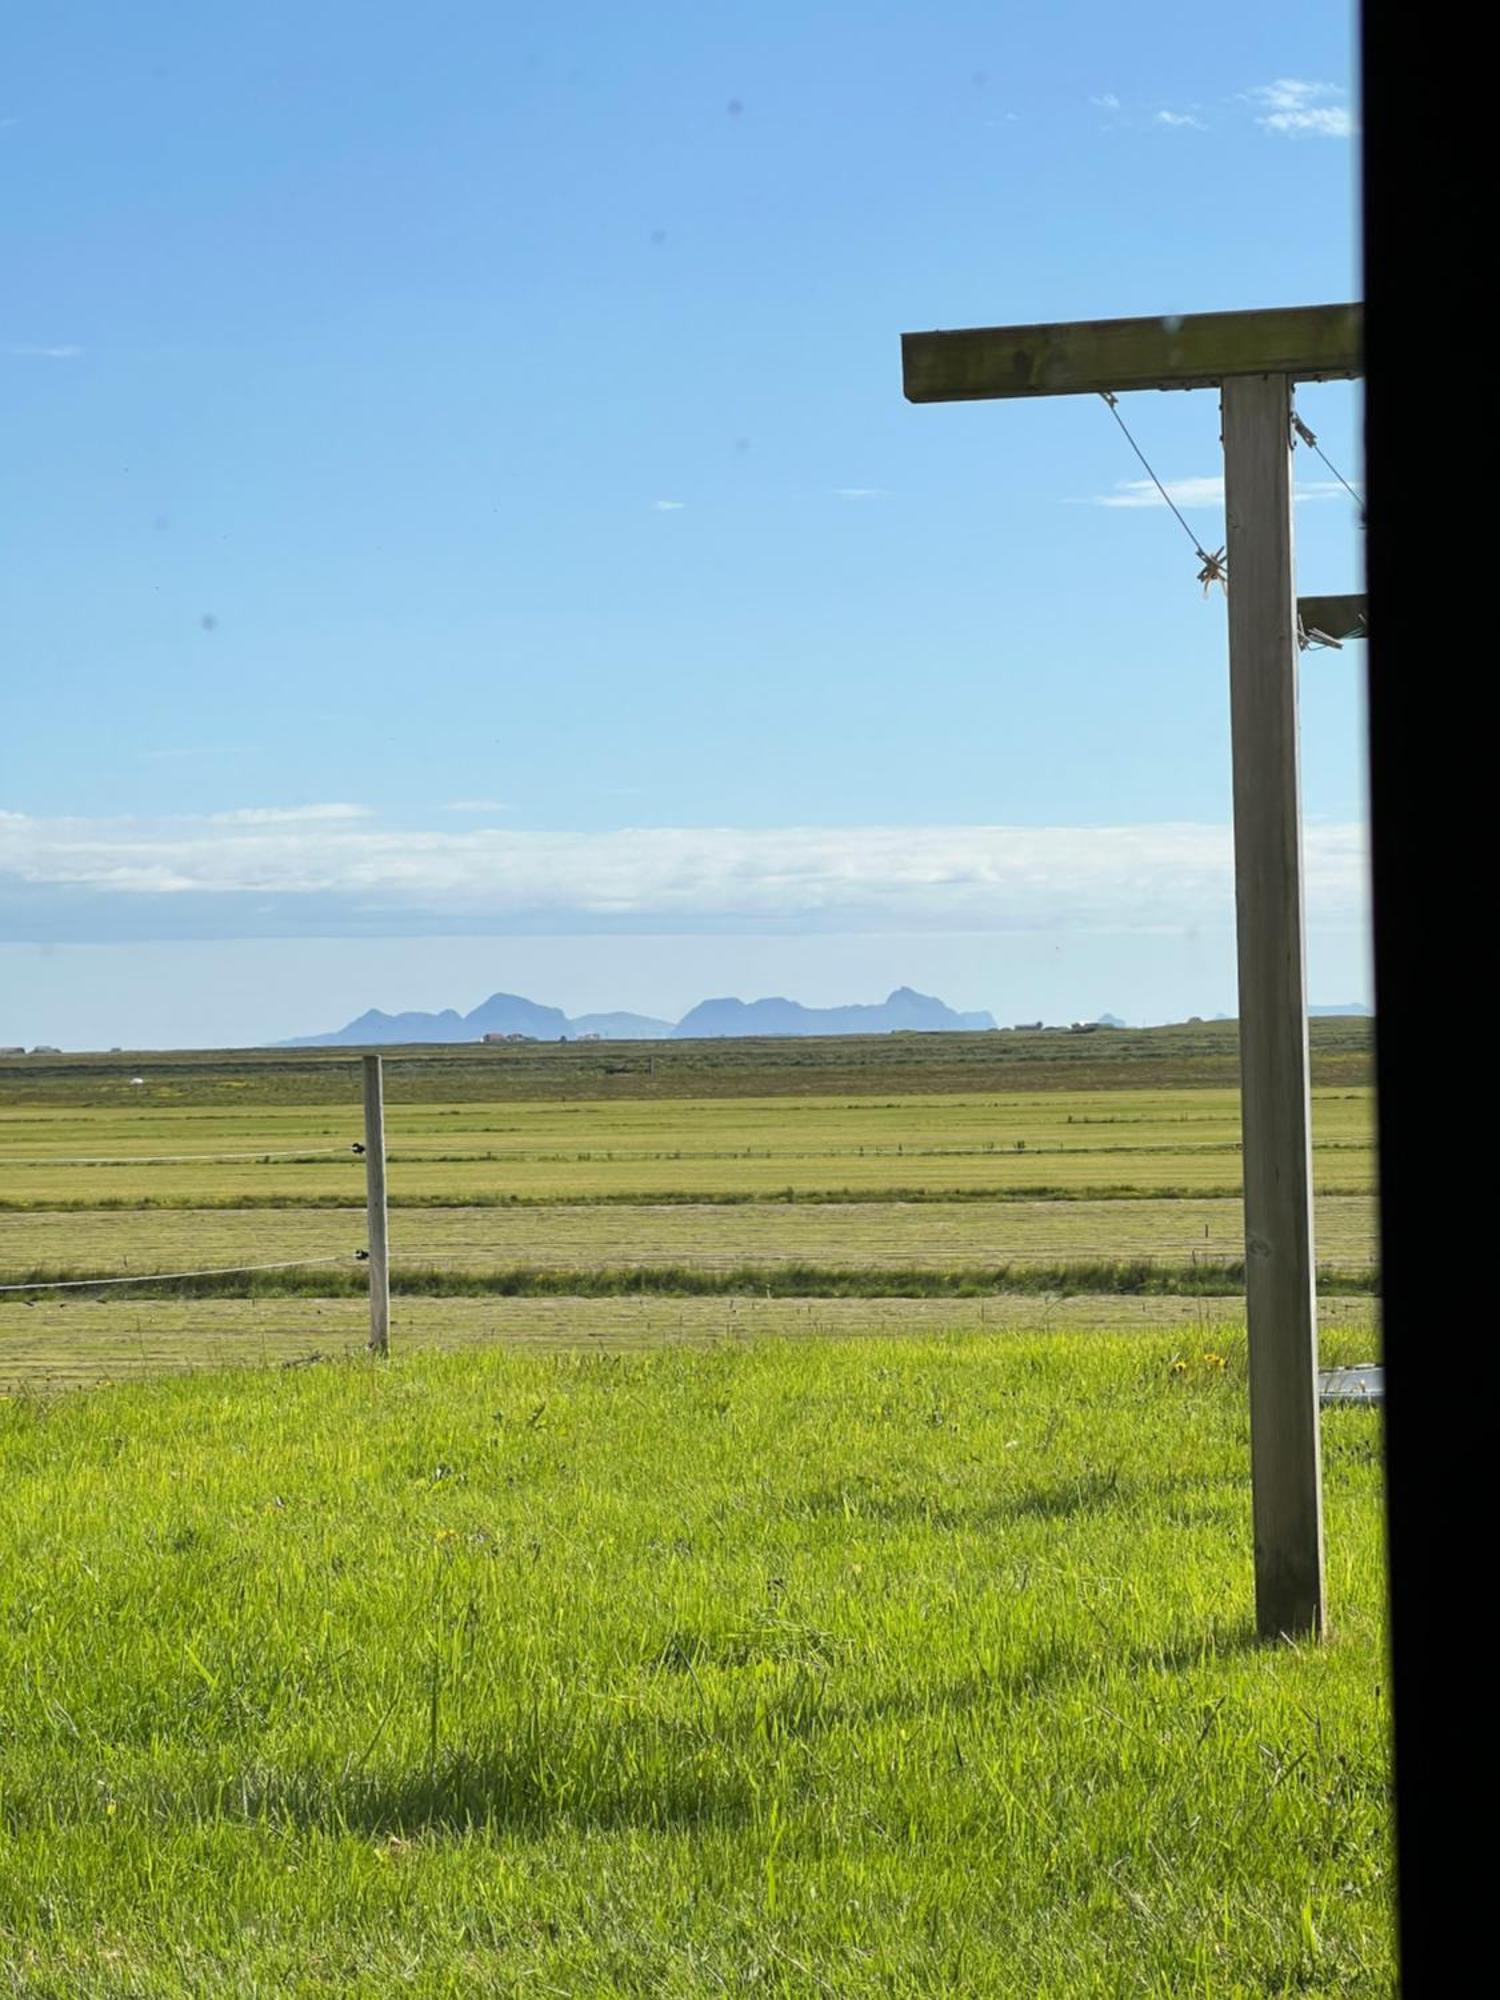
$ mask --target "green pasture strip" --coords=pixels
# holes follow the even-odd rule
[[[1201,1197],[1239,1190],[1239,1154],[1225,1152],[1136,1154],[1115,1160],[1102,1178],[1098,1159],[1081,1152],[1049,1155],[1042,1174],[1035,1159],[1021,1155],[902,1157],[849,1153],[778,1156],[774,1152],[694,1161],[668,1153],[655,1158],[609,1159],[602,1154],[451,1164],[414,1160],[390,1166],[393,1191],[408,1197],[475,1198],[501,1205],[510,1194],[559,1203],[605,1195],[641,1202],[683,1197],[735,1195],[784,1200],[822,1194],[890,1200],[893,1189],[915,1189],[945,1197],[1012,1192],[1031,1199],[1040,1185],[1048,1194],[1089,1196],[1104,1181],[1139,1193]],[[13,1205],[110,1198],[227,1201],[270,1193],[352,1202],[363,1195],[363,1174],[339,1163],[314,1163],[300,1168],[276,1162],[263,1167],[142,1165],[128,1170],[0,1164],[0,1185]],[[1320,1192],[1361,1192],[1375,1183],[1373,1147],[1314,1150],[1314,1176]]]
[[[998,1087],[1010,1091],[1233,1086],[1239,1073],[1236,1024],[1205,1022],[1150,1029],[1069,1033],[900,1035],[652,1043],[427,1047],[386,1050],[388,1102],[689,1098],[946,1093]],[[290,1105],[358,1101],[358,1049],[124,1052],[103,1055],[0,1057],[0,1102],[20,1107],[233,1106],[247,1099]],[[1321,1085],[1368,1085],[1373,1073],[1373,1023],[1357,1019],[1318,1019],[1309,1023],[1313,1081]]]
[[[1241,1349],[1166,1335],[1089,1333],[744,1343],[623,1356],[536,1357],[499,1350],[211,1375],[0,1405],[0,1991],[83,2000],[468,1994],[994,1996],[1024,2000],[1390,1994],[1393,1966],[1378,1414],[1332,1410],[1323,1422],[1333,1637],[1319,1648],[1253,1642],[1246,1393]]]
[[[393,1263],[389,1277],[392,1294],[437,1297],[524,1296],[610,1296],[637,1293],[696,1296],[967,1298],[1000,1291],[1062,1296],[1095,1293],[1209,1296],[1243,1288],[1244,1260],[1225,1258],[1179,1263],[1143,1258],[1056,1263],[1018,1262],[945,1270],[922,1266],[818,1265],[796,1261],[717,1268],[684,1264],[566,1267],[521,1264],[484,1270]],[[351,1258],[349,1264],[143,1277],[114,1288],[133,1297],[252,1297],[285,1295],[336,1297],[368,1291],[365,1269]],[[0,1275],[0,1281],[22,1298],[50,1287],[109,1288],[111,1281],[75,1267],[53,1266]],[[1319,1269],[1319,1292],[1373,1296],[1379,1288],[1375,1269]]]
[[[775,1187],[732,1190],[657,1191],[650,1198],[651,1206],[700,1206],[995,1203],[1139,1201],[1137,1181],[1077,1185],[1059,1189],[1042,1182],[1012,1186],[820,1188]],[[348,1209],[352,1199],[346,1190],[202,1193],[14,1198],[0,1194],[0,1214],[175,1210],[259,1210]],[[388,1191],[389,1209],[557,1208],[557,1196],[521,1192],[472,1189],[441,1192]],[[1238,1184],[1215,1187],[1154,1186],[1153,1201],[1240,1201]],[[569,1206],[641,1206],[641,1197],[632,1191],[615,1189],[570,1195]],[[1377,1191],[1374,1183],[1327,1189],[1332,1194],[1373,1199]]]
[[[391,1105],[387,1143],[438,1152],[488,1142],[516,1149],[618,1144],[655,1150],[805,1148],[815,1138],[820,1148],[951,1144],[1008,1149],[1018,1141],[1028,1144],[1185,1144],[1237,1137],[1239,1093],[1231,1088],[1145,1091],[1077,1089],[1036,1093],[993,1091],[851,1098],[833,1093],[794,1100],[752,1095],[731,1100],[474,1102]],[[327,1103],[295,1107],[248,1100],[226,1106],[164,1107],[138,1101],[127,1107],[16,1108],[8,1102],[0,1079],[0,1150],[23,1158],[57,1153],[105,1156],[302,1149],[327,1154],[346,1152],[360,1137],[358,1107]],[[1318,1137],[1369,1137],[1373,1128],[1371,1091],[1316,1089],[1312,1095]]]
[[[478,1164],[466,1169],[423,1163],[390,1168],[394,1188],[405,1206],[506,1205],[511,1195],[550,1205],[608,1196],[631,1204],[733,1197],[792,1203],[807,1198],[891,1200],[895,1191],[948,1199],[1036,1198],[1039,1184],[1049,1198],[1099,1198],[1098,1164],[1083,1155],[1048,1160],[1048,1175],[1040,1184],[1035,1164],[1021,1159],[904,1161],[836,1156],[790,1161],[775,1157],[726,1163],[553,1161],[536,1164]],[[270,1206],[350,1205],[363,1197],[363,1177],[341,1169],[242,1169],[145,1167],[123,1179],[71,1168],[25,1169],[0,1165],[0,1179],[13,1211],[84,1199],[84,1206],[128,1205],[149,1200],[163,1206],[238,1206],[269,1193],[293,1198]],[[1190,1159],[1175,1155],[1124,1161],[1108,1183],[1131,1194],[1194,1199],[1239,1194],[1238,1156],[1216,1154]],[[1364,1194],[1375,1186],[1374,1149],[1314,1155],[1315,1183],[1320,1193]]]

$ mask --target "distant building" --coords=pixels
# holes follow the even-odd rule
[[[51,1045],[35,1045],[30,1053],[37,1054],[52,1054],[61,1053],[61,1050]]]
[[[1015,1032],[1026,1032],[1041,1031],[1044,1023],[1040,1020],[1033,1022],[1015,1024]]]
[[[11,1056],[24,1055],[26,1051],[23,1045],[6,1045],[0,1047],[0,1056]]]
[[[575,1038],[581,1042],[602,1042],[603,1036],[597,1032],[586,1032]]]
[[[535,1042],[536,1037],[516,1032],[486,1032],[482,1037],[484,1044],[510,1044]]]

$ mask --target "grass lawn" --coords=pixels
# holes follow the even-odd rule
[[[1178,1329],[775,1340],[629,1354],[545,1355],[485,1347],[285,1370],[244,1370],[0,1404],[0,1990],[22,1995],[1015,1995],[1377,1995],[1393,1990],[1378,1416],[1339,1409],[1323,1420],[1334,1636],[1323,1648],[1258,1647],[1251,1638],[1247,1419],[1241,1335]],[[1368,1358],[1367,1343],[1334,1329],[1324,1359]]]

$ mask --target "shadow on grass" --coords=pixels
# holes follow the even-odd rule
[[[1249,1618],[1152,1643],[1113,1644],[1107,1631],[1048,1636],[1017,1659],[918,1689],[906,1681],[868,1694],[841,1694],[840,1672],[825,1661],[778,1660],[793,1672],[777,1687],[731,1698],[696,1721],[609,1715],[578,1721],[562,1716],[522,1721],[513,1740],[452,1748],[430,1760],[365,1771],[261,1763],[232,1776],[203,1773],[148,1785],[142,1802],[152,1826],[225,1824],[375,1840],[451,1839],[570,1830],[662,1833],[736,1828],[749,1823],[768,1768],[791,1756],[790,1773],[811,1768],[798,1757],[845,1735],[868,1757],[879,1757],[881,1727],[942,1729],[958,1720],[1003,1732],[1015,1727],[1017,1705],[1097,1684],[1102,1697],[1121,1677],[1168,1676],[1226,1663],[1261,1647]],[[697,1672],[726,1651],[738,1666],[758,1664],[742,1638],[679,1631],[657,1659],[658,1672]],[[0,1827],[12,1835],[59,1823],[58,1799],[48,1778],[15,1787],[0,1809]],[[97,1818],[98,1794],[91,1782],[81,1795],[81,1817]],[[1193,1728],[1200,1726],[1197,1706],[1183,1711]]]
[[[538,1833],[560,1825],[589,1830],[635,1829],[655,1832],[739,1824],[750,1814],[751,1788],[700,1733],[663,1723],[648,1731],[613,1731],[581,1743],[566,1727],[516,1743],[452,1749],[430,1764],[344,1775],[322,1771],[268,1770],[249,1776],[210,1804],[210,1816],[370,1837],[417,1837],[512,1832]]]
[[[852,1524],[951,1529],[989,1529],[1025,1521],[1059,1522],[1132,1506],[1138,1500],[1161,1492],[1160,1483],[1123,1479],[1117,1471],[1090,1470],[1016,1493],[963,1502],[946,1501],[917,1491],[889,1494],[822,1488],[787,1497],[785,1512],[800,1519],[846,1519]]]
[[[735,1729],[718,1745],[703,1731],[665,1724],[635,1737],[596,1732],[583,1744],[564,1726],[521,1743],[450,1748],[436,1759],[356,1773],[272,1761],[252,1765],[232,1777],[221,1772],[183,1773],[146,1782],[138,1801],[152,1827],[217,1825],[376,1839],[460,1838],[467,1835],[542,1834],[551,1830],[667,1832],[741,1825],[750,1815],[753,1789],[745,1776],[745,1754],[755,1748],[750,1732]],[[14,1836],[70,1820],[47,1781],[15,1787],[0,1806],[0,1832]],[[98,1800],[91,1784],[77,1817],[96,1820]]]
[[[917,1696],[901,1689],[858,1703],[829,1702],[818,1719],[824,1733],[836,1727],[866,1727],[886,1721],[905,1725],[942,1716],[956,1717],[993,1707],[999,1720],[1008,1724],[1016,1703],[1035,1698],[1047,1698],[1094,1680],[1104,1684],[1156,1674],[1169,1676],[1251,1655],[1262,1647],[1249,1618],[1207,1630],[1203,1636],[1180,1636],[1156,1645],[1113,1646],[1102,1629],[1095,1644],[1052,1637],[1024,1658],[990,1672],[974,1672]]]
[[[676,1629],[653,1661],[656,1671],[673,1675],[711,1669],[754,1669],[762,1664],[796,1671],[798,1679],[781,1701],[776,1728],[783,1740],[820,1738],[839,1728],[863,1729],[886,1720],[903,1723],[964,1714],[992,1705],[1007,1715],[1016,1703],[1093,1680],[1137,1679],[1148,1674],[1173,1675],[1250,1654],[1260,1646],[1252,1621],[1247,1617],[1225,1624],[1209,1624],[1202,1633],[1168,1636],[1158,1643],[1116,1644],[1104,1621],[1071,1634],[1049,1633],[1017,1658],[989,1670],[975,1670],[914,1693],[904,1686],[853,1701],[839,1697],[838,1678],[842,1664],[856,1665],[847,1643],[809,1629],[800,1634],[789,1628],[760,1635],[744,1628],[719,1631]]]

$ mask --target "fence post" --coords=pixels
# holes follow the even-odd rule
[[[362,1058],[368,1225],[368,1263],[370,1319],[369,1350],[383,1356],[389,1349],[389,1267],[382,1071],[382,1058],[377,1054]]]

